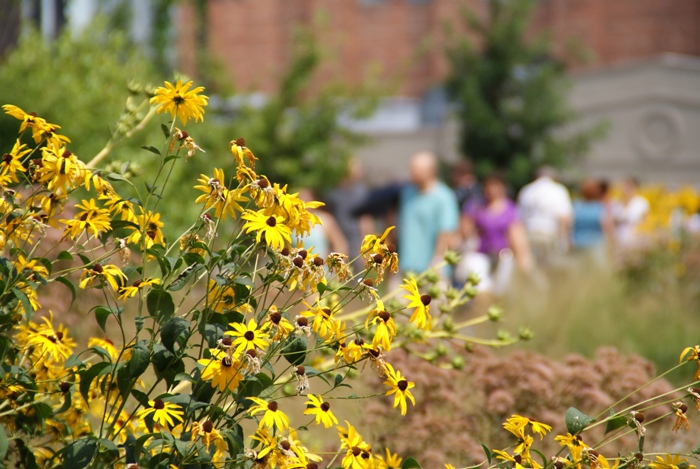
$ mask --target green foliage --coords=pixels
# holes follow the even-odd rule
[[[464,25],[477,35],[475,44],[465,37],[453,37],[447,51],[451,69],[447,82],[448,91],[459,106],[458,115],[461,122],[460,151],[474,161],[477,172],[482,176],[495,170],[504,171],[510,182],[519,187],[526,183],[536,167],[545,164],[563,166],[586,151],[593,140],[601,134],[602,126],[560,133],[562,127],[573,122],[575,117],[567,105],[566,96],[568,85],[563,64],[551,55],[549,41],[541,35],[531,40],[527,38],[534,1],[530,0],[517,1],[489,0],[489,19],[479,20],[471,11],[465,10],[463,16]]]
[[[110,138],[123,111],[129,83],[144,83],[153,78],[153,68],[130,41],[126,33],[115,30],[104,31],[104,19],[99,19],[89,28],[77,36],[71,31],[65,31],[53,42],[46,41],[38,31],[27,28],[16,48],[8,55],[0,66],[0,104],[13,103],[28,112],[35,112],[51,122],[61,122],[63,134],[74,138],[70,149],[87,161],[99,151]],[[16,137],[16,129],[10,117],[3,114],[0,118],[0,144],[5,148],[11,147]],[[121,148],[117,156],[129,154],[144,143],[138,136]]]

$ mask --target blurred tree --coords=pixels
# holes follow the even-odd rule
[[[29,30],[22,34],[16,48],[5,57],[0,67],[0,104],[11,103],[21,107],[27,112],[34,112],[50,121],[62,126],[61,132],[72,139],[71,149],[85,161],[89,161],[111,137],[113,129],[104,124],[109,122],[116,123],[123,111],[130,83],[144,83],[155,76],[151,63],[144,58],[130,41],[127,34],[112,30],[105,33],[104,20],[98,19],[94,25],[78,35],[66,30],[54,41],[48,41],[36,30]],[[14,119],[2,113],[0,117],[0,146],[10,149],[16,138],[16,125],[7,125]],[[145,143],[138,137],[120,149],[120,154],[127,154]]]
[[[511,184],[518,188],[527,183],[535,168],[542,165],[564,166],[586,152],[593,140],[602,136],[604,126],[598,125],[587,129],[564,127],[574,122],[576,116],[568,106],[566,95],[569,86],[563,63],[552,55],[549,40],[542,34],[531,39],[529,27],[535,0],[488,0],[488,17],[482,20],[465,8],[462,19],[467,28],[477,35],[473,43],[465,37],[456,37],[452,34],[446,53],[452,69],[446,82],[448,91],[458,106],[457,114],[461,122],[460,149],[463,155],[473,160],[477,173],[482,176],[494,170],[503,171]]]

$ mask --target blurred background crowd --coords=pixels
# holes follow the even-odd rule
[[[225,143],[242,136],[259,159],[259,172],[308,198],[324,201],[323,225],[303,243],[320,251],[345,251],[356,258],[362,236],[392,224],[402,271],[420,271],[439,262],[448,247],[462,254],[459,265],[441,270],[445,281],[460,285],[472,271],[482,277],[481,290],[496,297],[518,323],[531,323],[539,338],[526,346],[553,357],[570,350],[592,356],[601,344],[640,354],[665,367],[678,361],[678,347],[696,342],[700,318],[700,219],[700,0],[0,0],[0,103],[12,103],[62,125],[62,132],[73,139],[71,150],[88,162],[114,134],[130,132],[138,119],[136,96],[165,79],[189,77],[205,87],[210,100],[205,122],[186,128],[206,154],[198,154],[173,172],[174,182],[162,197],[169,238],[185,230],[196,216],[193,200],[196,175],[232,163]],[[140,149],[158,129],[153,124],[111,153],[107,168],[138,176],[154,168],[153,156]],[[17,135],[14,120],[0,115],[0,144],[10,149]]]

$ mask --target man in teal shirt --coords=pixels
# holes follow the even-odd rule
[[[421,272],[440,261],[447,249],[454,246],[459,220],[459,209],[455,193],[437,178],[437,159],[432,153],[422,152],[412,156],[410,167],[411,183],[401,191],[399,204],[398,235],[399,266],[402,271]]]

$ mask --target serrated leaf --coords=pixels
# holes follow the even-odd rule
[[[141,148],[155,154],[159,156],[161,156],[161,154],[160,150],[153,146],[147,145],[146,146],[142,146]]]
[[[595,421],[595,419],[581,412],[577,409],[573,407],[569,407],[565,413],[565,422],[567,429],[567,431],[573,435],[580,433],[586,426]]]
[[[401,469],[422,469],[422,466],[413,458],[409,457],[403,461],[402,466],[401,464]]]

